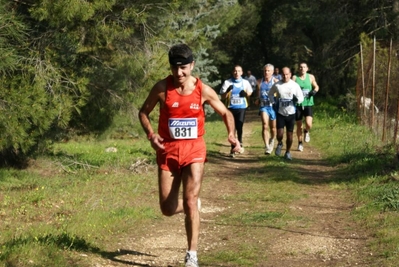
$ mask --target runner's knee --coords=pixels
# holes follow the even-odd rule
[[[198,199],[195,197],[190,198],[186,199],[186,201],[184,201],[183,206],[184,204],[184,208],[186,212],[186,214],[193,210],[195,210],[199,207],[197,207],[198,204],[197,203]]]
[[[168,216],[174,216],[172,215],[176,214],[177,204],[171,204],[167,202],[164,202],[160,204],[161,211],[163,215]]]

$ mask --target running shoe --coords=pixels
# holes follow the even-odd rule
[[[230,157],[235,158],[236,153],[232,150],[230,152]]]
[[[244,153],[245,150],[243,146],[242,145],[238,153],[240,154]]]
[[[269,145],[273,150],[274,146],[274,139],[270,138],[269,141]]]
[[[283,145],[283,143],[279,143],[276,148],[275,153],[276,156],[280,156],[282,151]]]
[[[299,143],[298,146],[298,151],[302,152],[304,148],[302,143]]]
[[[193,257],[187,252],[186,254],[185,261],[185,267],[199,267],[198,263],[198,259]]]
[[[272,153],[273,149],[273,147],[269,145],[265,147],[265,153],[266,155],[270,155]]]
[[[310,142],[310,136],[309,132],[305,132],[305,142]]]
[[[288,160],[292,160],[292,156],[291,156],[290,152],[286,152],[284,156],[284,158]]]

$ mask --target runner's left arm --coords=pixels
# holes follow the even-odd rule
[[[247,80],[245,83],[244,81],[244,86],[246,87],[244,87],[247,94],[247,97],[250,97],[253,92],[253,90],[251,85]]]
[[[315,92],[318,92],[319,91],[319,87],[317,83],[314,75],[310,75],[312,87]]]
[[[276,84],[273,84],[273,85],[269,91],[268,93],[268,97],[272,104],[274,104],[276,102],[275,99],[275,94],[277,91],[277,89]]]

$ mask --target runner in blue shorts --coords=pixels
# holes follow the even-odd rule
[[[274,66],[271,64],[266,64],[263,69],[264,77],[257,80],[258,92],[258,98],[256,103],[259,107],[259,115],[261,116],[262,124],[262,138],[264,143],[265,149],[265,154],[268,155],[272,153],[274,146],[274,141],[277,132],[276,127],[276,115],[275,111],[272,106],[272,102],[269,98],[268,94],[270,90],[274,83],[278,82],[278,79],[273,77],[274,70]]]

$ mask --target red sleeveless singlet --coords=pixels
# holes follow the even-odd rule
[[[183,95],[179,94],[173,84],[173,78],[171,75],[166,78],[167,82],[167,86],[165,94],[165,101],[164,105],[160,110],[158,129],[159,135],[167,141],[195,139],[204,135],[205,133],[204,125],[205,121],[205,116],[202,104],[202,82],[198,77],[197,80],[196,87],[190,95]]]

